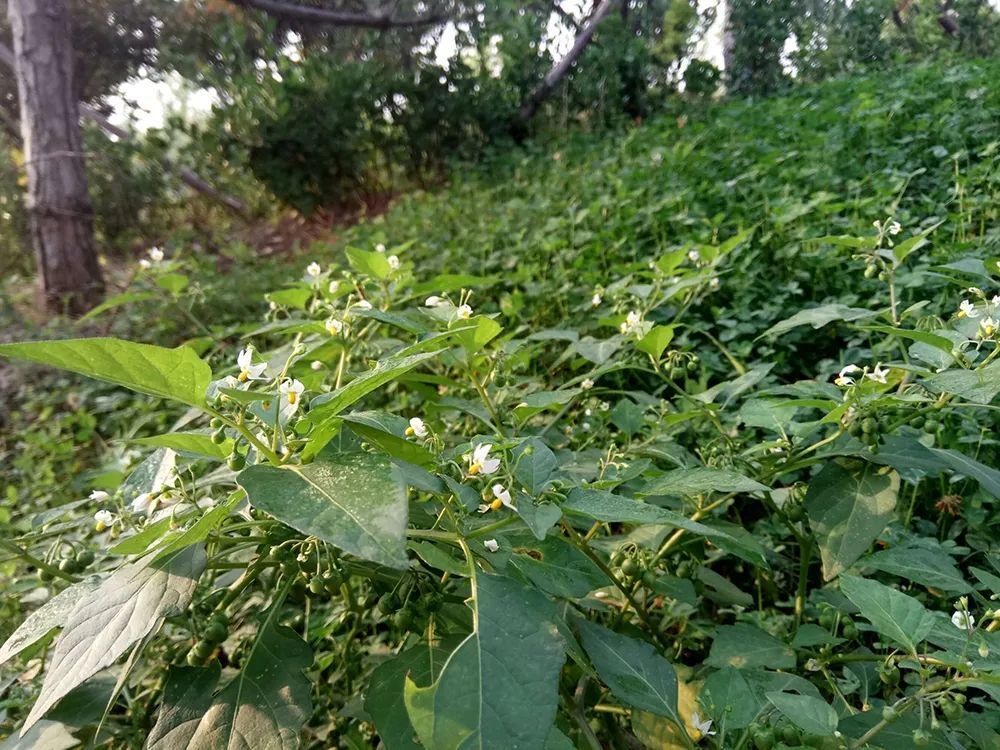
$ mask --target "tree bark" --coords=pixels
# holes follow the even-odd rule
[[[519,118],[522,124],[526,124],[534,115],[542,103],[552,92],[558,84],[569,72],[576,61],[582,54],[590,42],[598,26],[608,15],[617,0],[602,0],[581,30],[568,53],[556,63],[543,80],[531,93],[526,99],[519,110]]]
[[[68,13],[64,0],[9,0],[8,13],[12,28],[21,120],[21,130],[28,183],[27,203],[33,247],[36,255],[42,301],[50,311],[83,312],[99,300],[103,292],[103,278],[98,264],[93,225],[93,212],[88,187],[77,103],[73,81],[73,58]]]

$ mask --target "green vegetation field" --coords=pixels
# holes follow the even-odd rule
[[[147,258],[126,290],[71,328],[8,320],[21,343],[0,343],[6,392],[0,439],[0,638],[0,733],[14,733],[0,748],[137,747],[400,748],[1000,748],[1000,544],[997,396],[1000,391],[1000,91],[996,61],[907,68],[798,88],[785,97],[696,105],[611,134],[569,133],[455,168],[444,187],[405,195],[383,216],[345,230],[337,244],[314,244],[285,265],[230,246],[231,272],[178,238]]]

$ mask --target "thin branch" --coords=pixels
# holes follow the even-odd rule
[[[357,13],[333,10],[314,6],[307,6],[281,0],[227,0],[232,4],[243,8],[259,10],[285,21],[336,26],[366,28],[385,30],[391,28],[436,25],[447,21],[448,17],[444,15],[431,15],[409,18],[392,18],[392,9],[371,13]]]

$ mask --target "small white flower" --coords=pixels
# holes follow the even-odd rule
[[[970,294],[976,296],[981,297],[985,296],[983,292],[980,288],[976,287],[969,287],[966,291]]]
[[[279,391],[285,398],[294,412],[298,407],[301,395],[304,390],[304,385],[297,379],[287,379],[279,385]]]
[[[594,293],[591,299],[591,305],[594,307],[601,306],[603,299],[601,293]]]
[[[658,151],[653,151],[651,154],[651,160],[653,164],[657,166],[661,164],[663,160],[663,156],[662,152]]]
[[[860,371],[860,368],[856,365],[850,364],[842,368],[834,382],[837,385],[843,387],[853,386],[855,383],[855,379],[849,376]]]
[[[620,324],[619,329],[622,335],[631,335],[640,331],[642,324],[642,317],[640,312],[636,311],[630,311],[627,315],[626,320]]]
[[[473,308],[467,304],[462,304],[457,308],[456,313],[457,318],[463,320],[467,320],[471,318],[473,314]]]
[[[395,255],[390,255],[386,259],[390,269],[394,272],[400,268],[400,259]]]
[[[323,361],[315,360],[310,363],[310,367],[313,371],[317,371],[322,370],[324,366]]]
[[[960,318],[967,318],[974,319],[978,317],[980,313],[976,310],[974,303],[964,298],[960,304],[957,316]]]
[[[151,268],[151,262],[144,258],[139,260],[139,265],[141,269],[147,270]]]
[[[318,278],[322,274],[322,269],[320,265],[316,262],[311,262],[306,268],[306,275],[314,280]]]
[[[956,610],[953,614],[951,620],[954,626],[957,628],[971,632],[975,626],[975,618],[966,611]]]
[[[111,512],[105,509],[101,509],[94,514],[94,520],[100,531],[114,524],[116,520],[116,516]]]
[[[510,492],[499,483],[492,486],[492,491],[495,497],[503,506],[516,511]]]
[[[484,546],[489,552],[493,553],[497,552],[499,548],[499,544],[496,539],[489,539],[484,541]]]
[[[424,303],[425,306],[431,308],[438,307],[444,305],[447,301],[443,298],[436,295],[432,295],[427,297]]]
[[[385,253],[386,251],[386,247],[383,243],[379,243],[375,246],[375,250],[380,253]]]
[[[897,221],[892,221],[888,229],[889,234],[894,236],[899,234],[902,230],[901,224]]]
[[[590,422],[585,421],[581,423],[581,430],[587,432],[585,431],[590,431],[591,427],[591,426]]]
[[[354,307],[358,309],[363,311],[367,311],[372,309],[372,304],[368,300],[362,299],[354,303]]]
[[[330,318],[325,321],[324,325],[328,333],[332,336],[340,335],[343,331],[344,325],[343,321],[335,318]]]
[[[339,280],[333,280],[329,282],[328,288],[328,292],[331,296],[335,294],[339,291],[340,282]]]
[[[107,501],[110,497],[109,493],[101,490],[94,490],[89,494],[88,499],[98,503]]]
[[[415,436],[419,438],[427,437],[428,429],[422,419],[418,417],[414,417],[409,420],[409,425],[404,432],[408,436]]]
[[[979,323],[980,332],[983,337],[992,337],[996,332],[999,325],[1000,327],[1000,322],[990,317],[986,317]]]
[[[590,390],[595,384],[593,380],[589,378],[587,378],[582,381],[580,385],[583,390]]]
[[[990,301],[990,304],[995,307],[999,305],[1000,305],[1000,294],[993,296]]]
[[[487,475],[495,473],[498,469],[501,463],[499,459],[489,457],[489,453],[492,448],[492,444],[480,444],[474,448],[472,454],[466,458],[469,462],[468,474],[473,475],[480,474]]]
[[[880,220],[874,220],[872,224],[877,230],[881,230],[882,225]]]
[[[164,253],[160,248],[156,247],[152,247],[148,253],[150,261],[154,264],[158,263],[162,261],[164,257]]]
[[[272,311],[276,311],[278,308],[278,304],[272,300],[273,301],[269,301],[269,310]]]
[[[263,379],[262,374],[267,367],[266,363],[252,364],[252,355],[253,351],[250,347],[246,347],[239,352],[237,359],[237,363],[240,371],[238,377],[238,382],[246,382],[249,380],[256,380]]]
[[[718,277],[712,277],[709,282],[709,289],[712,291],[718,291],[721,285],[721,283]]]
[[[690,262],[694,263],[698,263],[701,258],[699,251],[693,249],[688,252],[687,256]]]
[[[872,371],[865,374],[865,377],[881,384],[887,384],[887,377],[890,372],[889,368],[882,368],[879,362]]]
[[[139,514],[152,512],[155,507],[156,502],[151,492],[145,492],[136,496],[132,502],[130,508],[132,513]]]
[[[692,714],[692,724],[697,731],[702,735],[707,736],[714,736],[717,732],[710,730],[713,723],[712,719],[702,720],[697,711]]]

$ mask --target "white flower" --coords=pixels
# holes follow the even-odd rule
[[[581,423],[581,430],[584,431],[590,431],[591,427],[591,423],[585,421]]]
[[[1000,322],[990,317],[986,317],[979,324],[982,337],[992,337],[996,332],[999,325],[1000,327]]]
[[[386,247],[383,243],[379,243],[375,246],[375,250],[380,253],[385,253],[386,251]]]
[[[487,475],[495,473],[499,468],[501,460],[489,457],[489,453],[492,448],[492,444],[480,444],[474,448],[472,454],[466,458],[469,462],[468,474],[473,475],[480,474]]]
[[[457,318],[463,320],[467,320],[472,317],[473,313],[472,307],[467,304],[462,304],[457,308],[456,313]]]
[[[297,379],[287,379],[279,385],[279,391],[285,398],[288,404],[293,412],[297,409],[301,395],[304,390],[304,385]]]
[[[394,272],[400,268],[400,259],[395,255],[390,255],[386,259],[390,269]]]
[[[266,363],[252,364],[252,355],[253,351],[250,347],[246,347],[239,352],[237,359],[237,363],[240,371],[238,377],[239,382],[246,382],[249,380],[255,380],[262,379],[262,374],[267,367]]]
[[[408,436],[415,436],[419,438],[425,437],[428,433],[428,429],[422,419],[418,417],[414,417],[409,420],[409,425],[404,432]]]
[[[594,307],[600,306],[602,302],[602,295],[599,293],[594,293],[591,299],[591,305]]]
[[[853,386],[855,382],[854,378],[848,376],[861,370],[857,365],[850,364],[842,368],[834,382],[837,385],[843,387]]]
[[[993,296],[990,301],[990,305],[996,306],[1000,305],[1000,294]]]
[[[328,289],[328,293],[332,295],[336,294],[339,289],[340,284],[339,280],[333,280],[329,282]]]
[[[968,631],[972,631],[975,626],[975,618],[966,611],[960,610],[956,610],[953,614],[951,620],[954,626],[957,628]]]
[[[320,265],[316,262],[311,262],[306,268],[306,275],[314,280],[318,278],[322,274],[322,269]]]
[[[89,494],[88,499],[95,502],[104,502],[110,498],[109,493],[101,490],[94,490]]]
[[[275,301],[271,300],[268,304],[269,304],[269,310],[274,311],[278,310],[278,306]]]
[[[340,335],[343,331],[344,327],[344,322],[335,318],[330,318],[325,321],[324,325],[328,333],[332,336]]]
[[[584,390],[590,390],[595,384],[593,380],[589,378],[585,378],[581,383],[581,388]]]
[[[874,220],[872,224],[877,230],[881,230],[881,221],[879,220]]]
[[[444,305],[447,301],[443,298],[436,295],[432,295],[427,297],[424,303],[425,307],[438,307]]]
[[[133,513],[138,514],[151,512],[155,506],[155,500],[152,492],[145,492],[136,496],[132,502],[130,508]]]
[[[693,249],[688,252],[687,256],[690,262],[695,263],[699,262],[701,258],[700,253],[696,250]]]
[[[150,269],[152,265],[150,261],[144,258],[139,260],[139,264],[140,268],[146,270]]]
[[[889,368],[882,368],[879,362],[875,367],[872,372],[866,373],[865,377],[881,384],[887,384],[887,377],[890,372]]]
[[[114,524],[116,520],[116,515],[105,509],[101,509],[94,514],[94,519],[98,531],[102,531],[106,528]]]
[[[626,335],[631,335],[638,332],[641,328],[642,322],[642,315],[637,311],[630,311],[627,315],[626,320],[621,323],[619,327],[621,334]]]
[[[888,229],[889,234],[894,236],[900,233],[902,230],[901,224],[897,221],[892,221]]]
[[[372,305],[368,300],[362,299],[354,303],[354,307],[358,309],[363,311],[367,311],[372,309]]]
[[[692,724],[702,736],[714,736],[717,732],[710,730],[713,723],[712,719],[702,720],[697,711],[692,714]]]
[[[314,371],[318,371],[324,368],[324,365],[323,361],[315,360],[310,363],[310,368]]]
[[[718,277],[712,277],[709,282],[709,289],[712,291],[718,291],[721,285],[721,283]]]
[[[966,291],[970,294],[976,296],[981,297],[985,296],[983,292],[980,288],[976,287],[969,287]]]
[[[959,318],[963,318],[967,317],[973,319],[979,317],[979,313],[972,302],[966,299],[964,299],[960,304],[957,315]]]
[[[498,499],[502,505],[516,511],[516,509],[513,504],[512,498],[510,492],[500,484],[493,484],[492,491],[497,501]]]
[[[155,264],[161,262],[164,257],[163,251],[159,248],[154,246],[150,249],[148,253],[150,261]]]
[[[484,546],[489,552],[493,553],[497,552],[499,548],[499,544],[496,539],[489,539],[484,541]]]

